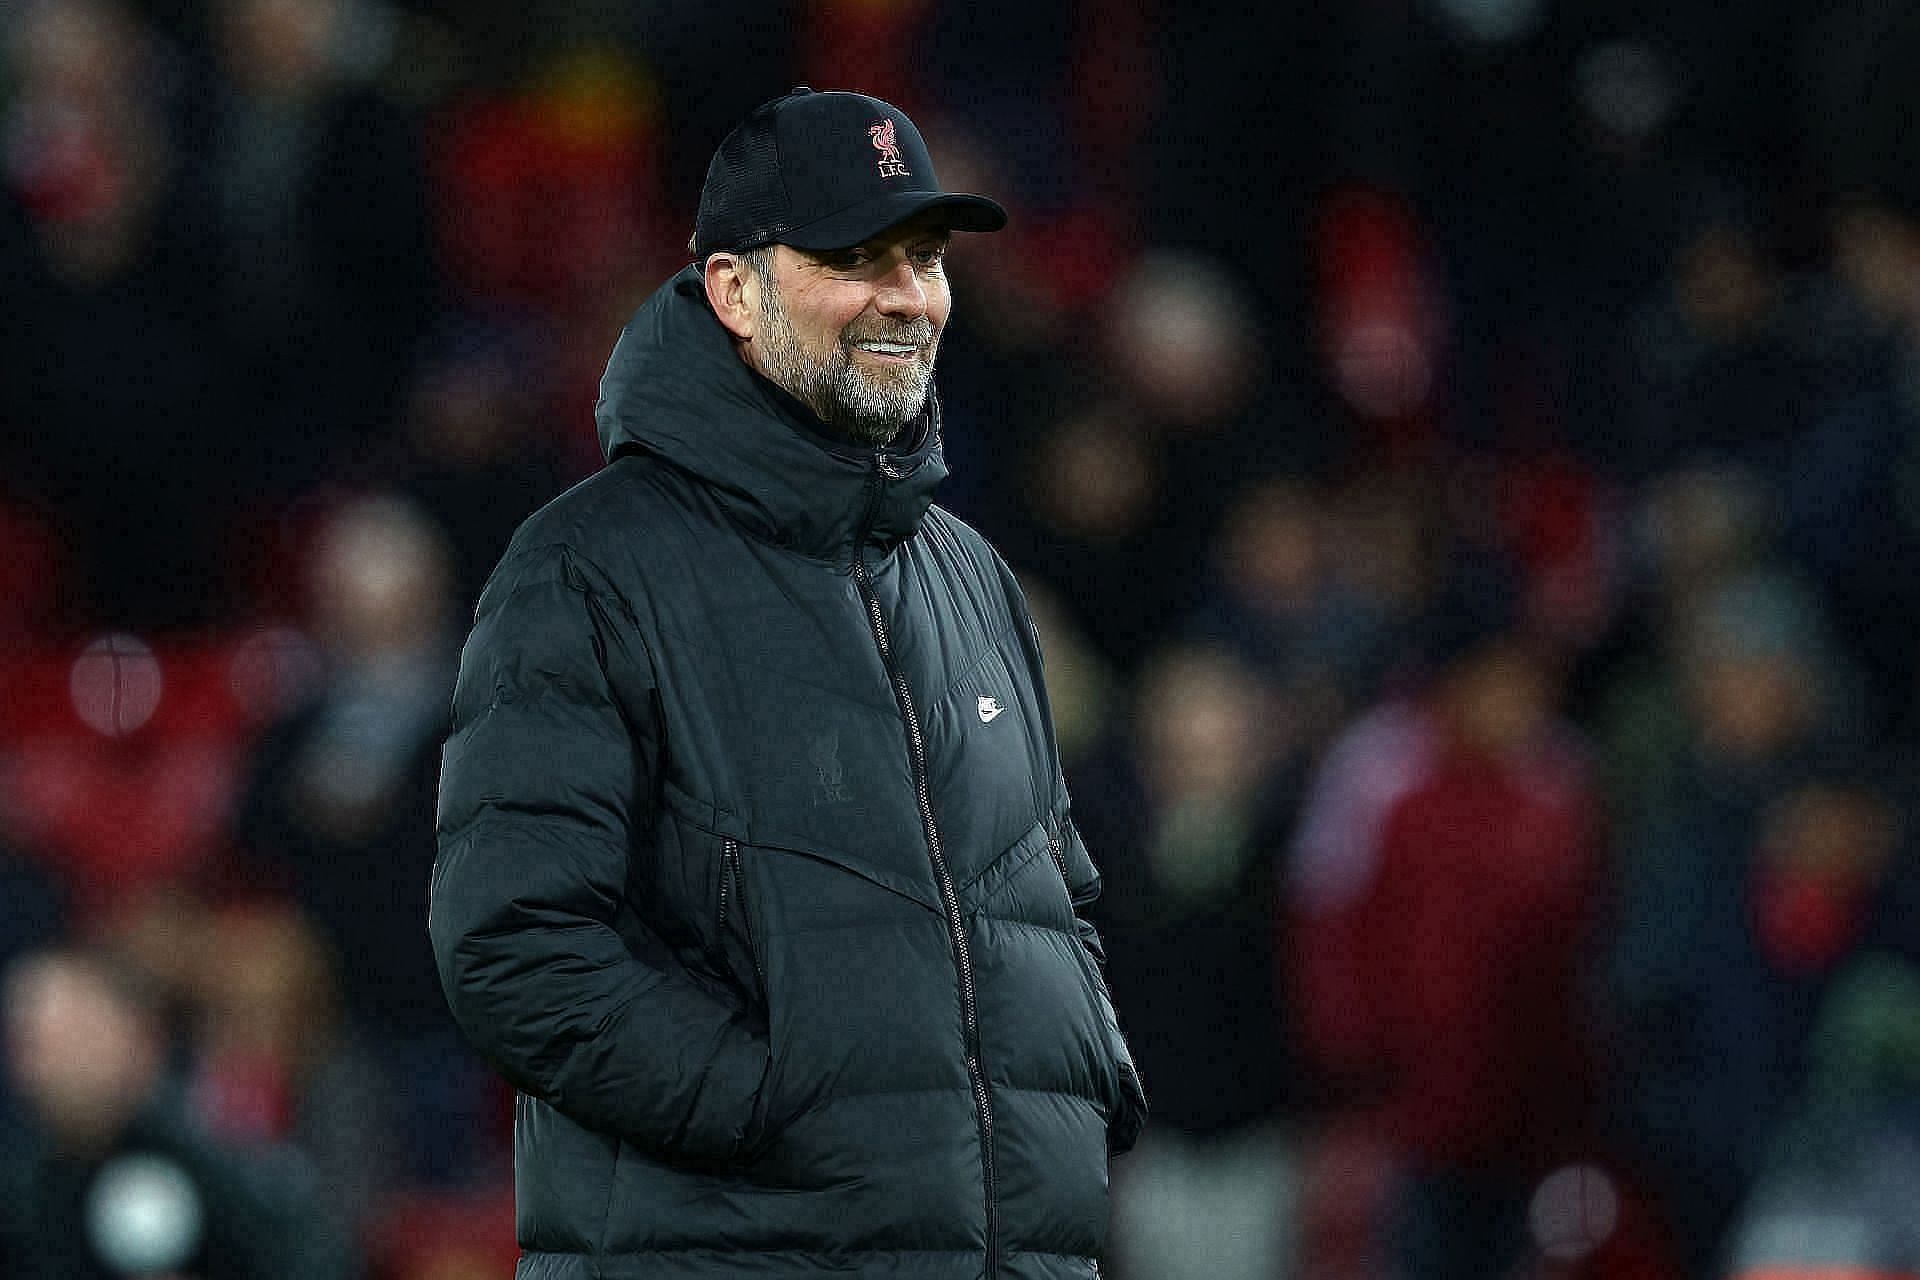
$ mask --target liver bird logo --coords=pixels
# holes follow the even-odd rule
[[[844,780],[844,770],[838,754],[839,732],[835,730],[814,737],[807,753],[817,775],[818,783],[813,800],[815,806],[827,803],[844,803],[853,799]]]
[[[884,118],[869,127],[869,136],[875,149],[880,153],[877,163],[879,174],[884,178],[909,176],[909,171],[903,162],[897,141],[895,121],[891,118]]]

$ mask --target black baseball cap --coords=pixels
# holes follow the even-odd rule
[[[691,248],[697,260],[720,250],[745,250],[776,242],[817,252],[854,246],[927,209],[941,208],[953,230],[988,232],[1004,228],[1008,217],[1000,204],[984,196],[942,191],[922,136],[903,111],[879,99],[853,92],[815,91],[802,86],[753,110],[722,142],[712,158],[701,196]]]

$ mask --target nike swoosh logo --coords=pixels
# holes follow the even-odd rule
[[[1006,708],[995,699],[983,696],[978,699],[977,707],[979,716],[983,723],[990,723],[1005,712]]]

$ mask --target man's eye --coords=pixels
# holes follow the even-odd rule
[[[944,259],[946,247],[942,245],[929,247],[915,251],[914,256],[916,262],[923,266],[935,266],[940,264]]]
[[[850,270],[858,268],[866,263],[867,257],[863,251],[855,250],[829,256],[826,260],[830,267],[837,270]]]

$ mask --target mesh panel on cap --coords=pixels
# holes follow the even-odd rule
[[[696,227],[697,251],[702,254],[723,249],[754,247],[771,241],[790,227],[787,195],[780,172],[769,103],[722,141],[711,170]]]
[[[737,172],[753,176],[734,194],[730,233],[736,245],[764,242],[788,229],[788,198],[781,180],[774,132],[769,119],[758,122],[758,127],[741,132],[735,156],[731,158]]]

